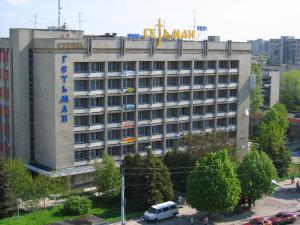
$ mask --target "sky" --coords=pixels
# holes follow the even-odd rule
[[[299,18],[300,12],[300,0],[182,0],[68,0],[61,0],[62,8],[62,16],[61,21],[66,23],[69,29],[79,29],[79,11],[81,14],[82,28],[86,34],[103,34],[109,32],[114,32],[121,36],[125,36],[129,33],[142,34],[144,28],[153,28],[159,17],[163,20],[168,30],[177,29],[193,29],[195,17],[196,22],[196,26],[206,26],[208,30],[196,36],[200,39],[203,39],[210,35],[220,36],[222,40],[245,41],[260,38],[266,39],[275,38],[282,36],[294,36],[300,38]],[[36,15],[36,27],[44,29],[48,27],[57,25],[57,0],[0,0],[0,37],[7,37],[9,33],[9,28],[34,28],[34,15]]]

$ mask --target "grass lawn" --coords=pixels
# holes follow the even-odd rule
[[[0,220],[0,225],[43,225],[51,223],[65,220],[77,217],[64,215],[62,211],[63,206],[59,206],[51,208],[38,210],[32,212],[26,213],[22,213],[19,221],[17,215],[10,218]],[[112,222],[120,220],[120,204],[118,203],[113,204],[101,203],[95,203],[93,208],[90,214],[100,217],[110,222]],[[144,209],[136,205],[132,204],[128,204],[126,208],[126,218],[134,218],[143,215]]]

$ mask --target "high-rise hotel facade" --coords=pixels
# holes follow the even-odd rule
[[[222,130],[235,140],[239,155],[243,155],[247,152],[248,138],[249,86],[251,55],[251,45],[247,43],[170,40],[163,40],[158,47],[155,39],[128,38],[113,36],[84,36],[82,31],[35,30],[29,29],[11,29],[9,38],[0,39],[1,121],[1,150],[23,159],[29,168],[40,173],[61,176],[71,175],[74,185],[89,181],[93,170],[93,162],[101,157],[102,153],[106,151],[118,160],[125,154],[136,152],[144,153],[149,145],[155,154],[164,154],[176,144],[180,135],[187,132],[202,133]]]

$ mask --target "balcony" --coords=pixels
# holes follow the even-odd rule
[[[150,135],[146,136],[138,137],[138,141],[147,141],[151,140],[151,136]]]
[[[122,143],[121,139],[116,139],[118,140],[108,140],[107,143],[109,145],[117,145]]]
[[[122,127],[122,123],[118,123],[117,122],[113,123],[109,123],[107,124],[107,128],[118,128]]]
[[[104,124],[100,124],[96,125],[92,125],[82,126],[74,127],[74,132],[83,131],[88,131],[99,130],[104,129]]]
[[[91,91],[74,91],[74,97],[87,96],[95,96],[104,95],[104,90],[93,90]]]
[[[173,137],[178,138],[179,136],[178,132],[174,132],[172,133],[166,133],[165,137],[166,135],[166,138],[175,138]]]
[[[123,88],[123,93],[126,94],[132,94],[136,92],[136,89],[134,88],[125,88],[124,90]]]
[[[78,114],[89,113],[95,113],[104,112],[105,108],[103,107],[96,107],[94,108],[90,108],[74,109],[73,112],[74,114]]]
[[[123,92],[123,90],[121,89],[108,89],[107,92],[109,94],[122,94]]]
[[[80,149],[94,147],[103,147],[104,145],[104,141],[98,141],[96,142],[86,143],[74,144],[74,149]]]
[[[231,68],[233,69],[229,69],[228,72],[231,73],[238,73],[239,71],[239,69],[237,68]]]
[[[152,142],[154,140],[159,140],[163,139],[164,135],[162,134],[152,134],[151,138]]]
[[[141,125],[149,125],[153,122],[150,120],[140,120],[142,121],[138,121],[138,126]]]
[[[73,76],[75,79],[78,78],[100,78],[105,76],[105,73],[103,72],[99,72],[95,73],[91,72],[92,73],[74,73]]]
[[[208,75],[212,74],[216,74],[216,69],[206,69],[205,72],[205,74],[209,74]]]

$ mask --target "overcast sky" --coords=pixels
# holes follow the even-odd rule
[[[170,30],[175,28],[182,29],[192,29],[194,14],[196,19],[196,25],[202,25],[207,26],[208,30],[200,35],[201,40],[209,35],[216,35],[221,36],[221,40],[245,41],[250,39],[265,38],[263,39],[275,38],[285,35],[294,36],[300,38],[300,28],[299,24],[300,8],[300,0],[192,0],[62,0],[62,22],[66,22],[69,28],[74,29],[78,29],[79,25],[79,18],[78,13],[82,12],[82,27],[86,34],[102,34],[106,32],[115,32],[119,35],[126,35],[129,33],[142,33],[144,27],[152,27],[157,23],[157,19],[160,18],[165,21],[166,28]],[[45,28],[52,25],[57,25],[57,0],[0,0],[0,37],[4,37],[8,36],[9,28],[25,27],[34,28],[34,15],[37,15],[37,28]]]

